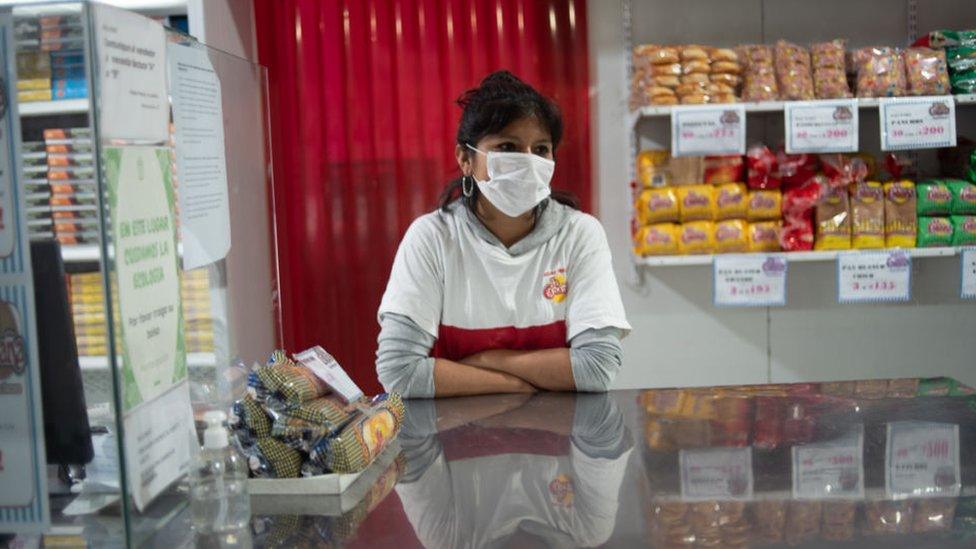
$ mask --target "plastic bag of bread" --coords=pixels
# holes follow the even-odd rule
[[[716,213],[716,203],[715,190],[713,186],[701,184],[678,187],[677,191],[679,206],[680,220],[683,222],[702,220],[711,220],[715,219]]]
[[[634,66],[667,64],[680,63],[679,51],[674,47],[650,44],[636,46],[633,51],[634,61]]]
[[[748,212],[748,194],[745,185],[741,183],[725,183],[716,187],[716,219],[720,220],[733,219],[746,219]]]
[[[764,221],[762,222],[753,222],[748,224],[748,251],[753,252],[759,252],[780,251],[780,235],[782,228],[782,221]]]
[[[703,162],[703,182],[707,184],[719,184],[739,182],[744,181],[744,163],[742,157],[738,155],[731,155],[729,156],[705,156]]]
[[[849,195],[846,189],[840,188],[828,192],[823,200],[815,208],[816,231],[815,250],[845,250],[851,248],[851,223]]]
[[[717,253],[729,253],[746,252],[749,246],[748,229],[748,223],[740,218],[715,222],[715,244]]]
[[[696,61],[701,61],[708,62],[709,60],[708,49],[702,46],[693,44],[688,44],[679,47],[680,61],[684,64]]]
[[[779,176],[777,155],[765,145],[758,144],[750,147],[747,152],[746,159],[748,170],[748,178],[747,182],[750,189],[775,189],[780,187],[781,181]]]
[[[876,249],[885,247],[885,235],[884,231],[885,223],[885,208],[883,188],[879,182],[869,181],[861,184],[852,185],[850,194],[851,198],[851,213],[852,247],[856,249]]]
[[[947,68],[946,53],[942,50],[937,50],[919,47],[920,48],[907,48],[903,54],[906,71],[909,92],[913,95],[943,95],[950,92],[950,83]]]
[[[809,51],[804,48],[780,39],[776,44],[774,52],[774,61],[779,89],[780,98],[787,100],[810,100],[815,98]]]
[[[391,440],[395,439],[403,422],[404,412],[404,404],[396,393],[377,395],[369,404],[368,413],[362,413],[344,426],[339,432],[334,435],[320,439],[309,451],[309,463],[321,470],[336,473],[355,473],[363,470],[379,456]]]
[[[639,225],[645,225],[666,222],[674,222],[679,220],[679,207],[677,194],[674,188],[664,187],[666,188],[645,189],[638,196],[636,208]]]
[[[815,239],[814,234],[813,221],[808,217],[797,218],[784,222],[781,232],[781,237],[780,242],[782,250],[790,252],[797,251],[809,251],[813,249]]]
[[[884,187],[885,203],[885,246],[889,248],[912,248],[916,246],[917,226],[916,201],[916,190],[913,181],[903,180],[885,183]]]
[[[639,183],[646,188],[659,188],[671,185],[670,158],[669,150],[644,150],[639,153],[637,159],[637,170]]]
[[[852,55],[852,60],[857,73],[857,97],[886,97],[907,95],[907,79],[905,71],[904,60],[897,48],[883,47],[869,47],[855,50]]]
[[[714,253],[716,248],[714,223],[710,221],[692,221],[694,222],[685,223],[680,226],[679,231],[678,249],[680,254],[684,255],[699,254],[709,254]]]
[[[634,240],[634,250],[635,254],[640,256],[657,255],[673,255],[678,253],[678,243],[680,235],[680,229],[678,225],[674,223],[662,223],[642,227],[635,233]]]
[[[751,221],[773,220],[781,218],[782,198],[782,193],[778,190],[752,190],[748,192],[747,219]]]

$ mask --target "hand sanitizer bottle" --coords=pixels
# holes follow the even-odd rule
[[[204,444],[202,450],[192,464],[189,476],[191,501],[191,514],[193,527],[200,534],[209,534],[229,532],[246,528],[250,520],[250,503],[247,488],[248,473],[245,461],[230,444],[227,429],[223,426],[227,416],[222,410],[205,412],[204,421],[208,424],[204,433]]]

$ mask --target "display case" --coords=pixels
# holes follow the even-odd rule
[[[39,424],[78,423],[78,435],[93,442],[88,456],[60,458],[56,452],[34,463],[40,488],[35,495],[50,505],[50,525],[39,515],[33,527],[10,525],[0,513],[0,532],[32,531],[96,546],[143,545],[183,511],[189,499],[185,478],[191,456],[198,451],[196,420],[209,409],[226,410],[247,376],[243,365],[263,360],[279,340],[278,312],[265,68],[208,46],[137,13],[89,2],[60,2],[7,7],[2,14],[9,104],[22,118],[13,127],[10,150],[15,184],[35,260],[35,283],[47,272],[60,273],[63,302],[57,312],[37,305],[38,347],[56,346],[65,352],[53,358],[42,352],[36,367],[46,386],[52,377],[75,378],[81,382],[63,386],[64,398],[81,404],[73,415],[51,403],[63,395],[47,395],[34,406]]]

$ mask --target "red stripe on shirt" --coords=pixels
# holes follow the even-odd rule
[[[515,350],[534,350],[567,347],[566,337],[567,333],[565,321],[557,321],[549,324],[522,328],[506,327],[483,329],[468,329],[444,325],[440,325],[438,338],[431,352],[432,357],[457,361],[482,351],[498,349]]]

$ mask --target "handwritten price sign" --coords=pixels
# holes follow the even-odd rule
[[[852,498],[860,498],[864,495],[863,448],[863,429],[859,429],[850,435],[834,441],[792,447],[793,469],[793,494],[795,499]]]
[[[739,255],[717,256],[713,263],[714,302],[716,306],[762,306],[785,305],[786,297],[787,262],[781,255],[751,254],[749,255]]]
[[[838,302],[843,303],[908,301],[910,297],[911,283],[911,258],[905,251],[893,250],[889,252],[865,252],[845,253],[838,256],[837,265],[838,289]]]
[[[786,152],[791,153],[821,153],[858,152],[859,120],[857,103],[855,99],[845,100],[786,102],[784,109],[784,116],[786,143]]]
[[[715,448],[682,450],[679,453],[681,490],[682,499],[689,500],[730,499],[751,499],[753,492],[752,452],[750,447],[744,448]]]
[[[959,427],[955,424],[906,421],[889,423],[887,427],[886,468],[886,491],[889,496],[902,496],[929,497],[958,495],[960,488]]]
[[[955,102],[952,96],[935,96],[931,97],[897,98],[883,98],[879,103],[881,139],[881,150],[895,150],[955,147],[957,142],[956,132]]]
[[[743,155],[745,151],[745,111],[743,105],[715,105],[713,106],[686,106],[674,107],[671,114],[671,148],[673,156],[732,155]]]

